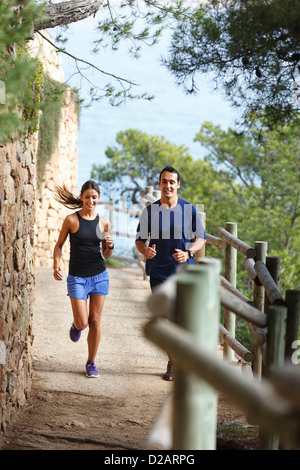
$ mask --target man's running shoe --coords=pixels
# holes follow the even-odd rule
[[[174,368],[173,364],[171,360],[169,360],[167,365],[167,369],[165,375],[164,373],[163,379],[167,381],[174,381]]]
[[[93,361],[91,360],[87,362],[86,367],[86,376],[90,378],[95,378],[99,377],[99,374]]]
[[[80,339],[81,335],[81,331],[76,328],[73,322],[72,325],[70,329],[70,338],[73,342],[77,342]]]

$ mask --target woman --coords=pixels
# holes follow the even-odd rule
[[[110,225],[108,221],[96,213],[96,208],[100,198],[100,188],[96,182],[90,180],[83,184],[79,197],[74,196],[65,186],[56,188],[54,193],[55,199],[66,207],[79,210],[67,216],[63,223],[58,240],[54,249],[54,279],[62,281],[62,271],[60,266],[61,252],[68,235],[70,236],[70,250],[69,273],[67,279],[68,296],[70,297],[74,320],[70,330],[70,339],[75,342],[80,339],[81,331],[90,326],[87,339],[88,345],[88,357],[86,365],[86,377],[99,377],[95,364],[95,360],[101,337],[100,321],[105,299],[109,289],[109,280],[103,257],[107,258],[111,256],[114,245],[113,239],[110,233]],[[88,296],[90,296],[89,311],[87,307]],[[100,248],[101,243],[102,255]]]

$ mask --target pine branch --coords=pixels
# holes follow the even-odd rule
[[[105,71],[97,67],[93,64],[83,59],[81,59],[58,47],[51,41],[39,31],[38,32],[38,33],[42,38],[50,43],[57,51],[65,54],[72,58],[77,62],[81,62],[85,64],[90,66],[98,71],[115,79],[121,82],[125,82],[133,86],[137,86],[139,85],[135,83],[126,79],[120,77],[114,74]]]

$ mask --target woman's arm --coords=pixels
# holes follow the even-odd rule
[[[60,264],[62,249],[65,242],[69,233],[71,224],[71,220],[70,216],[67,216],[64,221],[60,232],[58,240],[54,248],[53,257],[53,267],[54,271],[53,275],[56,280],[62,280],[62,274]]]
[[[104,237],[102,240],[102,253],[104,258],[106,259],[110,257],[112,253],[112,251],[114,247],[114,240],[110,233],[111,232],[111,228],[110,223],[106,219],[102,219],[102,221],[101,221],[104,226]]]

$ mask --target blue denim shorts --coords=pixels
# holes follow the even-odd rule
[[[89,277],[80,277],[76,276],[68,275],[67,280],[68,297],[84,300],[88,300],[87,299],[89,295],[107,295],[109,291],[109,278],[107,269],[99,274]]]

